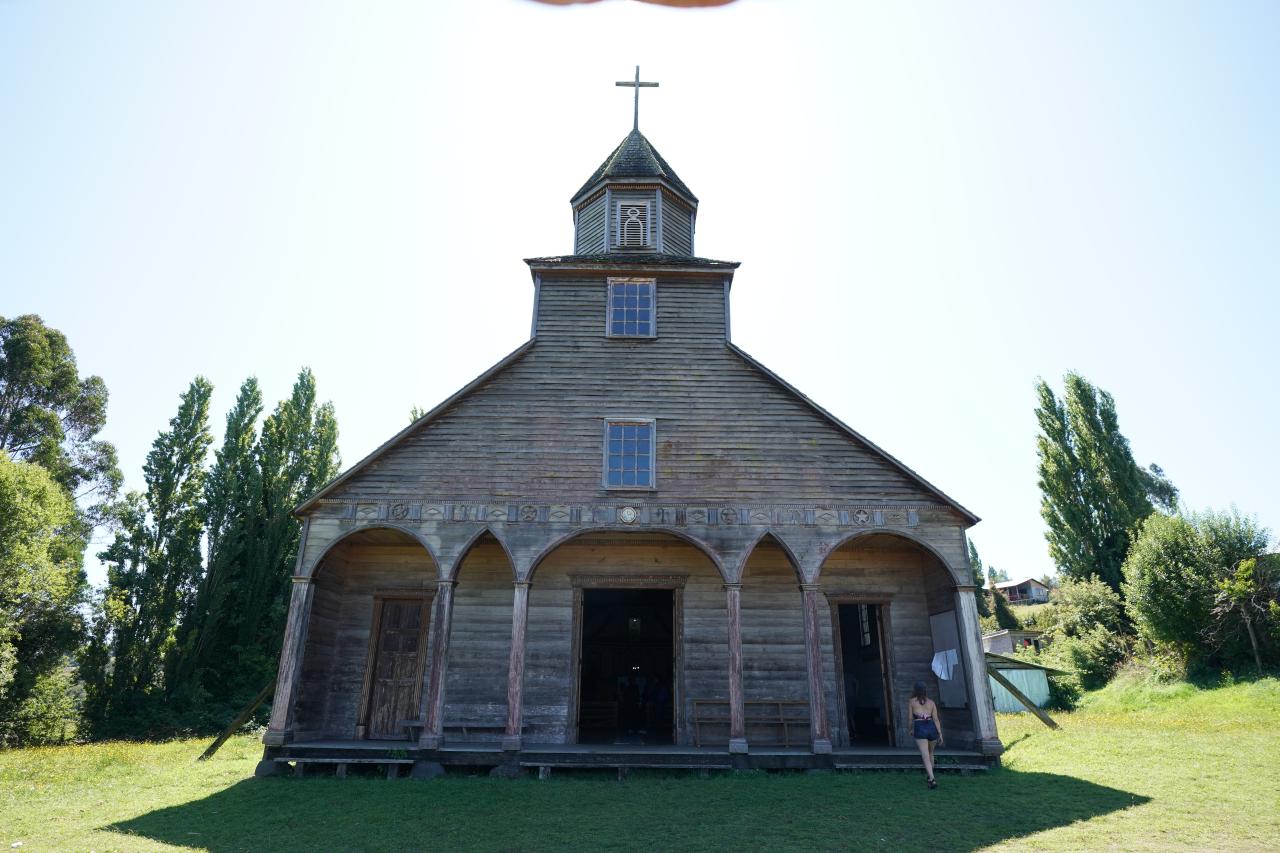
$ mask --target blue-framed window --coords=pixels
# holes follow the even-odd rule
[[[614,337],[654,337],[656,332],[655,313],[655,282],[651,280],[623,279],[609,279],[608,335]]]
[[[607,420],[605,424],[605,486],[611,488],[652,488],[654,484],[654,455],[655,451],[654,432],[654,422],[650,420]]]

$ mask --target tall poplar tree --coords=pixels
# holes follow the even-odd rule
[[[202,715],[204,719],[187,719],[191,727],[204,728],[226,716],[224,704],[234,704],[237,695],[227,696],[228,677],[234,678],[237,652],[238,621],[246,610],[249,578],[264,526],[257,426],[263,407],[258,381],[252,376],[242,384],[233,409],[227,415],[223,443],[205,482],[206,566],[194,596],[190,598],[179,627],[177,649],[166,681],[170,698],[186,716]]]
[[[202,572],[201,542],[204,531],[203,495],[206,457],[212,440],[207,423],[212,385],[199,376],[181,397],[178,412],[156,439],[144,465],[145,494],[129,493],[118,510],[119,529],[112,543],[99,557],[108,565],[107,585],[95,621],[93,637],[82,667],[87,691],[85,714],[91,731],[96,735],[147,736],[168,729],[167,713],[163,708],[163,662],[172,650],[178,619]]]
[[[340,463],[337,447],[337,423],[332,403],[318,404],[314,374],[305,367],[299,374],[288,399],[281,402],[264,422],[259,453],[265,522],[251,606],[241,624],[240,643],[261,649],[267,656],[266,669],[274,668],[287,609],[289,578],[293,571],[300,539],[300,524],[290,513],[299,503],[337,475]]]
[[[1042,494],[1041,514],[1048,527],[1046,534],[1051,557],[1065,576],[1080,579],[1096,575],[1119,592],[1122,579],[1121,568],[1138,524],[1153,512],[1152,497],[1162,504],[1176,503],[1177,491],[1155,464],[1144,472],[1135,462],[1128,442],[1119,429],[1114,399],[1108,392],[1098,389],[1073,371],[1065,376],[1065,394],[1061,401],[1043,379],[1036,384],[1039,403],[1035,411],[1040,431],[1037,439],[1039,484]]]

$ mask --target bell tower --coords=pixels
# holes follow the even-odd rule
[[[635,87],[636,107],[633,129],[604,161],[571,200],[575,225],[574,255],[622,254],[694,257],[694,237],[698,200],[638,128],[638,100],[640,87],[656,87],[658,83],[640,82],[638,66],[635,81],[618,82],[618,86]]]

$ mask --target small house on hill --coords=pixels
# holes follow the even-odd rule
[[[988,588],[995,587],[1012,604],[1025,604],[1044,603],[1049,600],[1050,590],[1048,586],[1041,581],[1030,577],[1021,579],[988,584]]]
[[[831,766],[861,748],[912,747],[905,700],[917,680],[939,699],[949,743],[983,759],[1000,753],[965,541],[976,515],[751,357],[731,336],[730,299],[737,262],[707,259],[694,253],[698,198],[636,127],[572,195],[573,253],[529,258],[532,337],[295,509],[303,528],[264,762],[378,755],[425,766],[455,763],[553,766],[678,758],[687,766],[767,766],[785,753],[792,766]],[[946,661],[944,681],[931,666],[937,654]],[[751,181],[770,165],[753,159]]]

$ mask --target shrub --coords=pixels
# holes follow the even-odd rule
[[[1052,606],[1043,611],[1041,618],[1047,631],[1063,637],[1077,637],[1087,635],[1094,627],[1099,626],[1112,633],[1120,633],[1126,628],[1123,602],[1119,595],[1106,583],[1095,576],[1084,580],[1064,579],[1061,584],[1053,593]]]
[[[1108,683],[1119,666],[1130,653],[1130,644],[1125,635],[1110,631],[1101,625],[1094,625],[1079,636],[1066,636],[1054,641],[1055,656],[1064,662],[1067,668],[1074,672],[1081,688],[1085,690],[1098,690]]]

